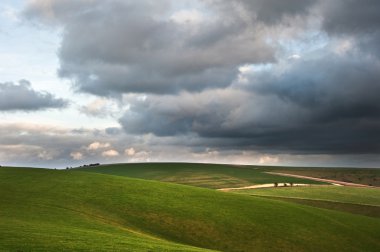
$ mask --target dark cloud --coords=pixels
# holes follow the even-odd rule
[[[221,148],[229,148],[263,150],[287,153],[341,153],[380,153],[380,103],[378,97],[380,93],[380,81],[379,62],[350,54],[343,56],[326,54],[318,59],[301,59],[276,65],[267,70],[253,71],[245,76],[246,82],[228,90],[209,91],[198,94],[182,94],[181,96],[151,97],[144,101],[136,102],[120,121],[128,133],[137,134],[153,133],[158,136],[189,134],[195,134],[211,144],[210,138],[220,139],[215,144]]]
[[[25,15],[31,19],[57,24],[64,30],[59,52],[60,66],[59,73],[61,77],[71,79],[77,90],[102,96],[130,94],[132,98],[126,101],[130,107],[119,121],[125,131],[129,134],[143,137],[152,135],[157,139],[171,139],[195,150],[237,151],[250,150],[275,153],[310,154],[347,154],[380,153],[380,85],[379,39],[380,35],[379,2],[372,0],[303,1],[299,0],[244,0],[230,1],[218,0],[188,1],[195,6],[183,11],[174,1],[59,1],[50,0],[46,1],[35,1],[28,5]],[[299,39],[317,33],[323,41],[300,43]],[[105,131],[109,136],[121,134],[119,129],[110,128]],[[297,52],[301,54],[291,60],[283,55]],[[241,72],[241,66],[250,65],[254,71]],[[143,99],[129,93],[149,94]],[[267,63],[271,66],[265,71],[262,66]]]
[[[279,23],[287,17],[292,17],[302,15],[306,15],[314,4],[318,2],[318,0],[285,0],[281,1],[273,0],[239,0],[233,1],[219,0],[214,1],[210,3],[222,5],[224,10],[231,13],[231,10],[236,10],[248,14],[251,20],[255,22],[262,22],[268,25],[274,25]]]
[[[322,23],[323,27],[322,28],[332,36],[345,36],[349,37],[355,41],[357,45],[362,51],[374,56],[379,57],[380,53],[380,15],[378,14],[380,9],[380,2],[375,0],[339,0],[335,1],[325,1],[321,8]]]
[[[284,17],[290,16],[307,14],[315,2],[318,2],[315,0],[285,0],[281,1],[273,0],[242,0],[248,6],[250,10],[256,13],[258,20],[261,20],[267,23],[272,24],[282,21]]]
[[[283,129],[295,127],[300,121],[299,115],[305,113],[302,108],[296,106],[282,101],[273,96],[268,98],[260,96],[240,90],[229,89],[227,90],[212,90],[203,92],[195,95],[189,93],[178,96],[155,96],[149,97],[144,101],[136,101],[130,109],[120,121],[128,133],[135,134],[140,134],[153,133],[158,136],[168,136],[188,134],[194,134],[207,139],[203,140],[206,142],[211,140],[207,138],[225,138],[225,143],[218,141],[217,144],[224,145],[235,144],[235,138],[240,142],[252,137],[268,134],[278,130],[278,126],[281,125]],[[293,111],[298,113],[292,115]]]
[[[108,135],[115,136],[119,135],[124,131],[120,128],[118,127],[108,127],[110,128],[106,128],[105,131]]]
[[[318,59],[300,59],[292,63],[287,62],[286,66],[282,65],[269,70],[251,74],[248,78],[250,83],[249,87],[254,91],[264,95],[272,94],[287,102],[291,102],[303,107],[314,110],[316,114],[320,114],[320,118],[326,120],[330,119],[337,120],[346,118],[375,117],[379,116],[380,106],[378,95],[380,92],[380,86],[378,82],[380,79],[380,62],[365,57],[360,59],[360,54],[353,53],[342,56],[332,54],[323,56]]]
[[[248,164],[271,164],[304,165],[322,165],[359,166],[374,167],[378,165],[380,155],[338,155],[334,156],[326,155],[295,155],[272,151],[270,154],[267,150],[252,151],[249,145],[242,144],[244,139],[239,140],[235,138],[229,141],[219,138],[211,138],[207,140],[193,135],[187,135],[172,137],[157,137],[146,135],[140,137],[122,134],[111,136],[104,130],[62,128],[56,125],[43,125],[33,124],[29,123],[1,123],[0,128],[0,155],[1,165],[50,167],[63,168],[67,166],[75,166],[97,162],[104,163],[119,162],[180,161],[214,162]],[[111,156],[116,152],[120,154],[117,156]]]
[[[48,4],[37,1],[32,3],[28,8],[25,15],[31,18],[54,21],[61,25],[64,30],[62,43],[59,54],[61,64],[59,71],[61,77],[72,79],[79,90],[99,95],[134,92],[163,93],[176,93],[182,90],[197,91],[214,87],[224,87],[229,85],[238,73],[237,68],[242,64],[274,61],[274,49],[266,43],[262,28],[241,18],[238,12],[228,16],[218,8],[209,5],[211,14],[207,14],[203,11],[187,14],[176,9],[173,1],[156,2],[148,1],[54,1],[50,0]]]
[[[360,34],[369,33],[380,29],[380,16],[378,15],[380,7],[380,2],[376,0],[338,0],[334,1],[325,1],[322,9],[323,21],[323,28],[327,31],[331,33]]]
[[[53,108],[63,108],[69,103],[65,100],[57,98],[53,95],[49,93],[36,91],[31,88],[31,83],[25,80],[23,80],[16,84],[10,82],[6,83],[0,83],[0,111],[12,111],[16,110],[25,111],[32,111],[48,109]]]

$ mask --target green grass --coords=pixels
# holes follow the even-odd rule
[[[108,186],[111,181],[106,179],[98,188],[94,187],[100,178],[83,175],[75,176],[58,171],[30,169],[12,169],[0,168],[0,251],[116,251],[124,250],[143,251],[207,251],[202,249],[167,241],[139,231],[137,228],[132,228],[124,224],[124,220],[112,215],[106,207],[112,206],[106,202],[97,206],[90,206],[98,200],[104,198],[106,194],[100,196],[98,190]],[[92,202],[87,201],[91,197]]]
[[[380,189],[348,187],[330,186],[312,186],[310,187],[302,187],[270,188],[264,189],[244,190],[234,191],[237,193],[246,194],[254,196],[268,197],[270,198],[303,204],[311,206],[342,211],[347,212],[380,218]]]
[[[311,180],[280,176],[264,173],[264,170],[253,166],[245,166],[210,164],[178,163],[139,163],[137,164],[123,164],[103,165],[95,167],[87,167],[74,169],[74,170],[107,174],[153,180],[157,180],[165,182],[170,182],[194,186],[217,189],[221,188],[249,186],[255,184],[262,184],[278,182],[297,183],[324,184],[321,182],[317,182]]]
[[[308,187],[284,187],[247,190],[239,190],[238,193],[245,193],[263,196],[267,196],[288,197],[306,199],[319,200],[332,201],[344,203],[362,204],[367,205],[380,206],[380,189],[366,188],[349,187],[339,186],[312,186]]]
[[[0,250],[21,251],[90,251],[200,251],[204,248],[227,251],[380,251],[380,219],[327,210],[274,200],[167,183],[85,172],[32,169],[22,169],[0,168]]]
[[[315,207],[328,209],[340,211],[367,216],[371,217],[380,218],[380,207],[376,206],[358,204],[346,203],[328,201],[320,200],[302,199],[294,198],[281,197],[261,196],[263,197],[270,198],[278,200],[290,202],[306,205]]]

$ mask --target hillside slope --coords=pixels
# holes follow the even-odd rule
[[[380,219],[348,214],[262,198],[219,192],[212,190],[165,183],[92,173],[33,169],[22,169],[0,168],[0,250],[41,250],[52,251],[56,250],[139,251],[202,251],[195,247],[229,251],[380,251]]]
[[[291,187],[259,189],[251,190],[239,190],[233,192],[250,195],[266,197],[274,199],[283,200],[324,208],[331,209],[380,218],[380,189],[376,188],[349,187],[343,186],[311,186],[309,187]]]
[[[318,178],[336,180],[345,182],[361,184],[380,187],[380,168],[334,168],[312,167],[277,167],[266,167],[265,170],[272,172],[286,173],[290,174],[306,176],[314,177]]]
[[[145,179],[156,180],[166,182],[170,182],[201,187],[217,189],[221,188],[240,187],[249,186],[255,184],[262,184],[278,182],[294,183],[325,184],[311,180],[279,176],[265,173],[265,169],[259,167],[216,164],[186,163],[130,163],[128,164],[116,164],[77,168],[73,170],[99,173]]]
[[[345,203],[348,203],[377,206],[380,207],[380,189],[374,188],[361,188],[355,187],[333,186],[322,186],[324,187],[316,186],[312,186],[308,187],[282,187],[266,189],[242,190],[236,191],[236,192],[254,195],[267,196],[288,197],[293,198],[308,199],[321,200]]]

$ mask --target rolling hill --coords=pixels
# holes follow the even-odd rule
[[[309,187],[292,187],[272,188],[249,190],[245,190],[233,191],[236,193],[245,194],[253,196],[258,196],[280,200],[329,209],[347,212],[380,218],[380,189],[376,188],[363,188],[355,187],[333,186],[311,186]]]
[[[231,251],[380,251],[380,219],[328,210],[275,200],[168,183],[86,172],[33,169],[0,168],[0,250],[9,251],[90,251],[205,251],[209,250]]]
[[[119,164],[103,165],[91,167],[80,167],[73,170],[107,174],[130,177],[176,183],[200,187],[217,189],[222,188],[249,186],[255,184],[262,184],[278,182],[295,183],[324,184],[324,183],[311,180],[279,176],[265,173],[266,169],[263,167],[214,164],[184,163],[132,163],[128,164]]]
[[[367,185],[380,187],[380,169],[376,168],[336,168],[314,167],[265,167],[266,172],[267,171],[285,173],[297,175],[307,176],[325,179],[340,180],[338,181],[348,182]]]

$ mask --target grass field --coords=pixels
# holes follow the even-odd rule
[[[324,183],[310,180],[272,175],[264,172],[265,170],[261,168],[252,166],[221,165],[217,164],[175,163],[141,163],[137,164],[124,164],[104,165],[93,167],[78,168],[73,170],[109,174],[137,178],[164,181],[162,182],[170,182],[194,186],[210,188],[216,189],[221,188],[249,186],[255,184],[262,184],[278,182],[285,183],[299,183],[322,184]]]
[[[376,186],[380,187],[380,169],[356,168],[322,168],[300,167],[265,167],[264,169],[268,171],[276,172],[280,172],[298,175],[300,175],[321,178],[326,179],[339,180],[339,181],[355,183]]]
[[[380,251],[380,219],[327,210],[269,199],[173,184],[86,172],[31,169],[0,168],[0,250],[21,251],[89,251],[206,251],[202,248],[227,251]]]
[[[305,199],[309,199],[331,201],[346,203],[361,204],[377,206],[380,206],[380,189],[364,188],[349,187],[337,186],[324,186],[322,187],[318,186],[310,187],[282,187],[266,189],[243,190],[239,190],[240,193],[245,193],[266,196],[288,197]]]
[[[309,187],[299,187],[273,188],[249,190],[244,190],[234,191],[237,193],[246,194],[256,196],[261,196],[284,200],[312,206],[337,210],[370,216],[376,217],[380,217],[380,189],[368,188],[345,187],[341,186],[313,186]]]

